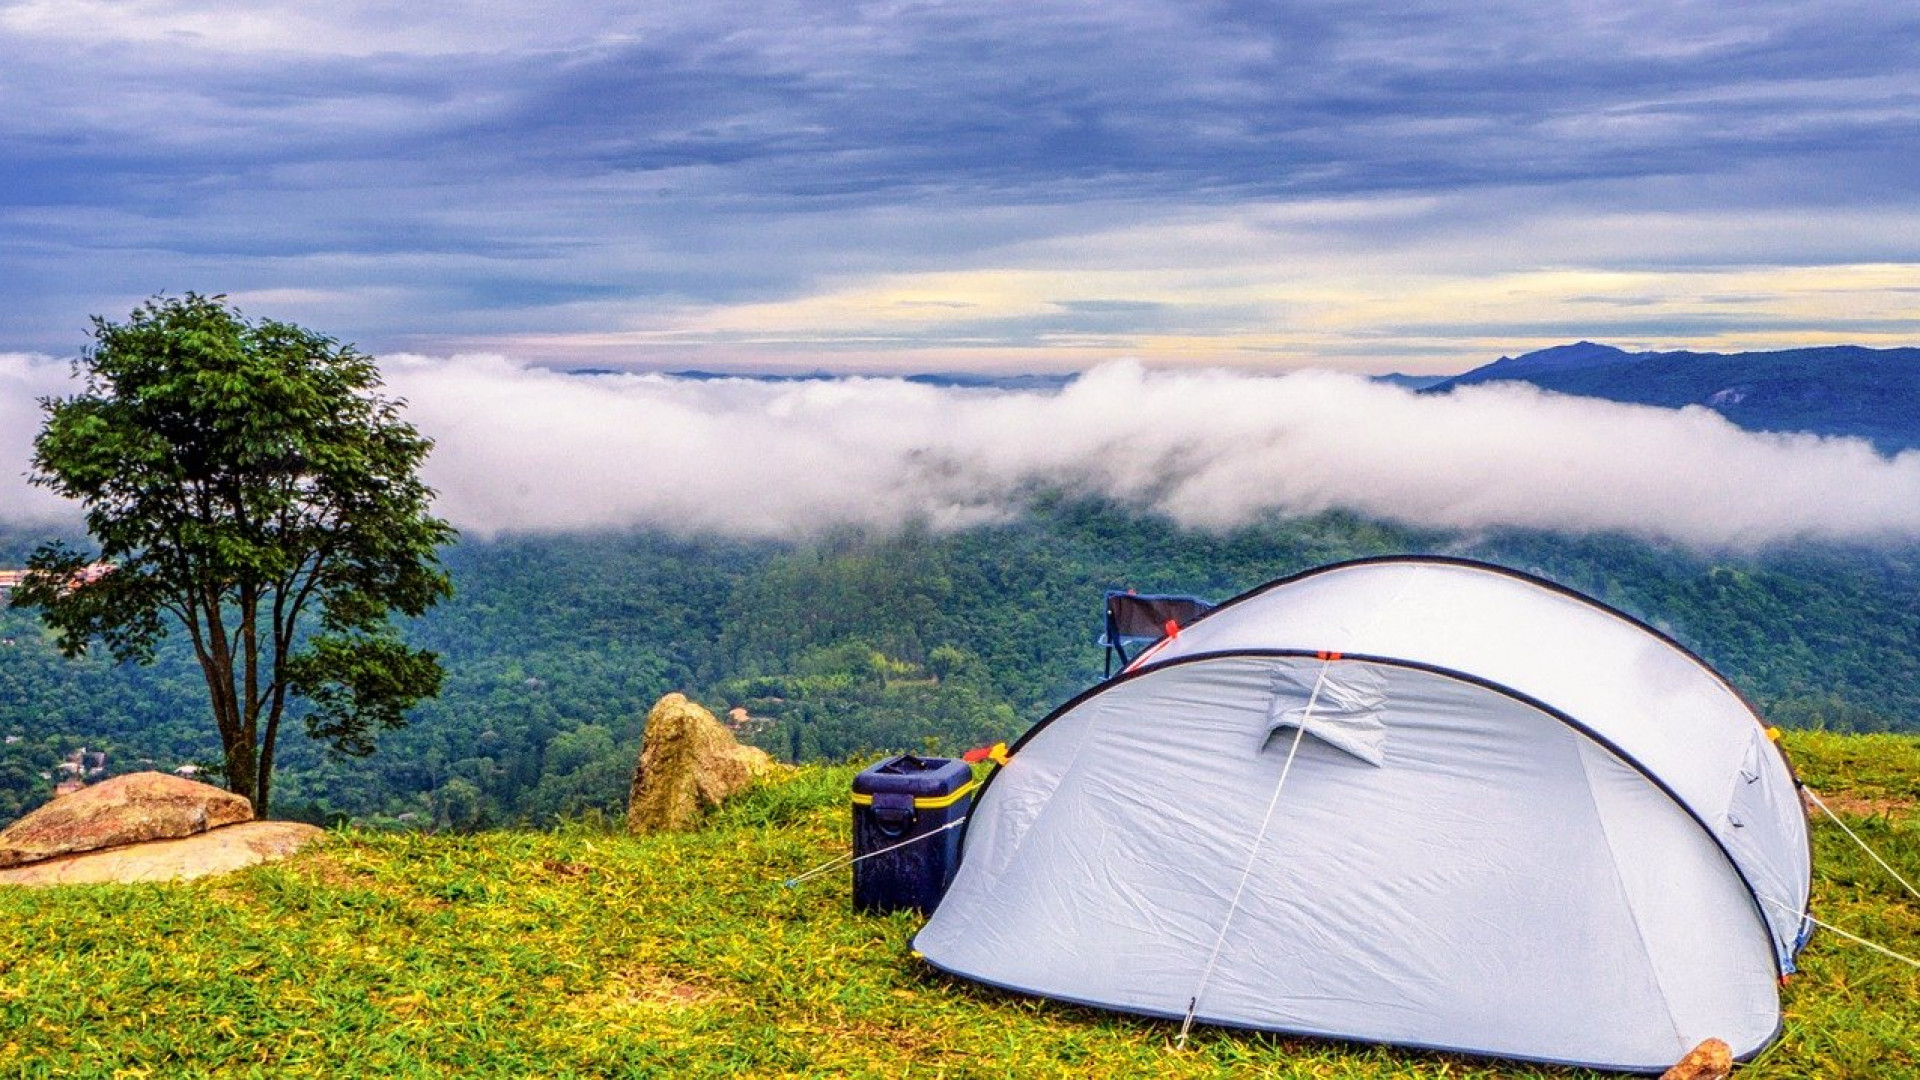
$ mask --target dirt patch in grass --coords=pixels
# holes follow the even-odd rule
[[[610,982],[598,989],[574,998],[570,1005],[573,1012],[600,1013],[638,1010],[649,1011],[669,1011],[696,1008],[714,1004],[721,1000],[721,995],[710,988],[654,971],[643,970],[618,973]]]
[[[1885,815],[1890,817],[1911,815],[1920,807],[1920,802],[1914,799],[1894,796],[1867,796],[1841,792],[1820,793],[1821,801],[1836,814],[1861,817]],[[1808,806],[1809,816],[1817,820],[1826,816],[1809,799]]]
[[[549,858],[543,860],[538,864],[544,875],[551,878],[563,880],[590,876],[595,872],[593,867],[568,861]]]
[[[355,888],[367,886],[373,879],[373,875],[365,871],[351,868],[343,864],[329,853],[310,853],[307,857],[288,864],[286,868],[289,872],[305,876],[311,883],[336,888]]]
[[[924,1062],[944,1056],[964,1058],[970,1053],[961,1039],[961,1045],[950,1045],[955,1041],[948,1033],[910,1024],[884,1024],[872,1022],[860,1022],[846,1025],[836,1031],[837,1035],[863,1044],[894,1047],[906,1058]]]
[[[711,1000],[713,996],[711,992],[690,984],[667,981],[646,987],[646,995],[649,999],[676,1006],[691,1006]]]

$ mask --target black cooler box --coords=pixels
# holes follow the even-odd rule
[[[853,870],[853,902],[857,911],[875,913],[912,909],[927,915],[937,906],[958,867],[960,827],[945,828],[967,815],[974,786],[971,767],[963,760],[902,755],[879,762],[858,774],[853,782]]]

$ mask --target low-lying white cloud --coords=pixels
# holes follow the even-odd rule
[[[1053,490],[1110,498],[1197,528],[1225,529],[1274,514],[1308,514],[1335,508],[1414,526],[1463,530],[1509,527],[1621,532],[1713,549],[1752,549],[1786,541],[1909,541],[1920,539],[1920,452],[1880,456],[1864,440],[1744,432],[1707,409],[1665,410],[1553,395],[1513,384],[1427,397],[1345,374],[1151,370],[1130,361],[1103,365],[1061,391],[950,389],[885,378],[803,382],[693,381],[654,375],[570,376],[490,356],[389,358],[389,391],[408,400],[407,417],[438,442],[426,471],[442,512],[470,536],[650,527],[685,534],[793,539],[848,525],[887,529],[913,521],[949,529],[1014,517],[1036,493]],[[33,526],[76,522],[75,509],[25,482],[40,397],[68,391],[66,361],[0,353],[0,525]]]
[[[49,491],[28,484],[33,440],[43,418],[38,400],[71,392],[71,362],[34,354],[0,352],[0,526],[43,527],[76,524],[80,518],[77,509]]]
[[[1708,409],[1665,410],[1553,395],[1510,384],[1427,397],[1346,374],[1158,371],[1125,361],[1099,367],[1061,392],[1016,392],[932,387],[891,378],[806,382],[690,381],[651,375],[568,376],[492,357],[406,358],[388,363],[392,388],[410,400],[410,417],[440,441],[429,470],[444,513],[469,533],[649,527],[689,533],[788,538],[846,525],[887,528],[910,521],[955,528],[1016,515],[1035,492],[1054,489],[1110,498],[1201,528],[1227,528],[1271,514],[1306,514],[1336,508],[1411,525],[1450,529],[1513,527],[1623,532],[1710,548],[1752,548],[1792,540],[1907,540],[1920,538],[1920,452],[1884,457],[1863,440],[1744,432]]]

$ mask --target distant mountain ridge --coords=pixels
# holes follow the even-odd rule
[[[1079,377],[1077,373],[996,375],[979,373],[953,372],[918,373],[894,376],[860,376],[819,371],[806,373],[733,373],[691,369],[663,372],[667,377],[692,381],[742,380],[775,383],[832,381],[855,377],[898,378],[905,382],[946,388],[1024,390],[1056,390],[1064,388]],[[598,374],[605,373],[593,369],[579,369],[569,374]]]
[[[1729,354],[1683,351],[1634,353],[1588,340],[1501,359],[1425,388],[1428,393],[1445,393],[1459,387],[1504,381],[1522,381],[1554,392],[1674,408],[1696,405],[1714,409],[1739,426],[1753,430],[1798,431],[1865,437],[1887,452],[1920,447],[1920,348],[1878,349],[1846,345]]]
[[[1396,372],[1368,377],[1374,382],[1392,385],[1411,390],[1422,390],[1450,380],[1457,376],[1447,375],[1415,375]]]
[[[1460,375],[1446,376],[1395,374],[1372,376],[1375,381],[1425,393],[1446,393],[1459,387],[1506,381],[1524,382],[1558,393],[1672,408],[1698,406],[1713,409],[1744,429],[1864,437],[1886,453],[1920,448],[1920,347],[1882,349],[1845,345],[1737,353],[1630,351],[1584,340],[1499,359]],[[998,374],[937,372],[890,376],[935,387],[1051,392],[1070,386],[1078,374]],[[694,369],[663,372],[670,378],[693,381],[740,380],[775,383],[829,381],[852,376],[822,371],[799,373],[735,373]],[[616,373],[606,369],[579,368],[568,374],[590,376]]]

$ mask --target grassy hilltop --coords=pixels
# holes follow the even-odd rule
[[[1036,1076],[1561,1077],[1581,1072],[1209,1029],[1176,1051],[1173,1025],[1007,996],[935,974],[908,955],[915,917],[852,915],[845,872],[784,889],[782,879],[846,851],[849,767],[816,767],[729,805],[699,834],[632,840],[591,819],[546,832],[500,831],[467,835],[341,831],[291,862],[200,883],[0,892],[0,1074],[11,1076],[331,1075],[666,1076]],[[1823,933],[1785,989],[1786,1036],[1741,1077],[1891,1077],[1920,1075],[1920,972]],[[1794,733],[1787,742],[1803,775],[1909,878],[1920,876],[1920,738]],[[1920,954],[1920,907],[1829,823],[1816,824],[1815,915],[1909,955]]]

